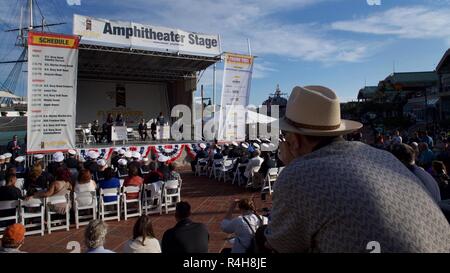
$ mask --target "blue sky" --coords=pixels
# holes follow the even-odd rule
[[[393,71],[394,62],[396,71],[419,71],[434,70],[442,55],[450,46],[450,0],[381,0],[381,5],[368,5],[366,0],[230,0],[224,1],[202,0],[101,0],[37,0],[48,23],[65,21],[68,25],[52,28],[53,32],[72,33],[72,15],[76,13],[95,17],[128,21],[178,28],[187,30],[221,35],[223,51],[247,53],[247,38],[251,40],[252,53],[257,56],[252,84],[250,102],[259,105],[279,83],[283,92],[289,93],[294,86],[318,84],[328,86],[337,92],[342,101],[355,100],[358,90],[365,85],[375,85]],[[0,0],[0,31],[17,24],[19,13],[16,4],[17,0]],[[1,32],[0,60],[14,59],[20,52],[13,50],[14,35]],[[211,96],[212,84],[212,70],[208,69],[199,83],[204,84],[207,96]],[[220,99],[221,82],[223,65],[218,64],[217,100]],[[10,66],[0,65],[0,82],[5,79]],[[26,81],[19,82],[19,94],[23,94]]]

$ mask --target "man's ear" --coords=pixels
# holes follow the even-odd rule
[[[302,149],[302,143],[303,145],[302,137],[300,135],[296,134],[294,135],[295,141],[296,142],[292,143],[292,147],[294,151],[291,152],[293,152],[298,151]]]

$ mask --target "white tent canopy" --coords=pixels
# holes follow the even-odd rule
[[[254,124],[258,123],[263,124],[268,124],[276,121],[278,119],[272,117],[249,110],[245,110],[246,118],[246,124]],[[222,109],[218,111],[214,113],[214,120],[217,125],[218,125]],[[211,117],[205,117],[204,120],[205,122],[210,120],[213,118]]]
[[[17,99],[21,99],[21,97],[15,95],[7,91],[4,91],[0,90],[0,98],[6,98]]]

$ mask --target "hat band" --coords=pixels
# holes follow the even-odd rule
[[[286,117],[285,116],[285,121],[289,124],[295,127],[305,129],[317,130],[324,131],[335,130],[339,128],[341,124],[327,126],[319,125],[313,125],[300,123],[293,121],[290,119]]]

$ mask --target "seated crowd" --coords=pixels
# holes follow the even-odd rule
[[[10,155],[0,155],[0,201],[28,200],[60,196],[65,196],[72,193],[97,192],[97,196],[101,189],[117,188],[131,186],[141,187],[145,184],[175,179],[181,182],[181,177],[176,171],[176,167],[174,163],[167,164],[168,158],[164,156],[159,157],[158,160],[151,161],[147,159],[141,159],[141,155],[137,152],[131,153],[117,148],[113,153],[111,159],[112,165],[108,166],[105,159],[99,159],[99,153],[92,151],[88,152],[86,160],[82,156],[78,157],[75,151],[69,150],[66,156],[61,152],[53,153],[52,160],[45,166],[42,154],[33,156],[34,161],[29,168],[25,168],[23,156],[16,157],[13,163],[9,161]],[[71,208],[73,202],[59,203],[47,204],[51,211],[61,216],[71,212],[66,210]],[[87,196],[83,196],[76,200],[81,207],[92,203],[92,199]],[[0,217],[14,216],[14,211],[2,211]],[[104,196],[104,202],[114,201],[118,196]],[[133,199],[137,197],[139,193],[127,193],[127,198]],[[0,227],[7,227],[9,222],[0,222]]]
[[[242,180],[247,187],[258,191],[263,186],[263,182],[271,168],[277,168],[285,166],[279,159],[275,145],[266,138],[257,139],[240,143],[234,142],[230,144],[226,143],[222,145],[215,143],[209,146],[203,143],[199,145],[199,150],[196,155],[195,159],[191,163],[192,172],[196,172],[197,167],[204,168],[211,168],[215,161],[218,161],[222,163],[226,160],[232,160],[232,166],[229,171],[232,175],[239,169],[240,180]]]

